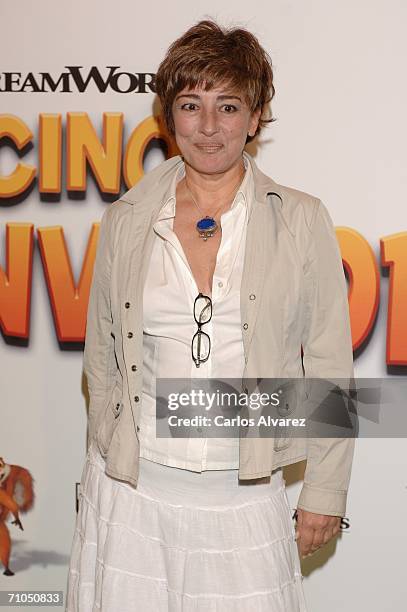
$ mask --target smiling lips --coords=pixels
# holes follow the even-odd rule
[[[213,144],[197,143],[195,146],[200,150],[207,153],[215,153],[219,151],[223,146],[222,144]]]

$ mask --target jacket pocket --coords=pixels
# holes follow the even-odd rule
[[[109,397],[104,413],[103,417],[99,425],[96,435],[97,441],[101,452],[103,456],[107,456],[108,449],[115,429],[120,419],[119,418],[123,410],[122,393],[122,387],[116,381],[116,383]]]
[[[283,390],[280,403],[277,409],[277,416],[282,419],[299,417],[294,413],[298,412],[297,408],[301,405],[306,396],[305,393],[305,378],[287,378],[285,383],[281,387]],[[274,449],[276,451],[280,451],[286,449],[292,442],[291,429],[292,425],[278,425],[275,430]]]

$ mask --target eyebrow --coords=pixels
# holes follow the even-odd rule
[[[240,101],[241,102],[242,101],[240,97],[235,95],[222,95],[224,94],[217,96],[217,100],[224,100],[235,99]],[[196,94],[181,94],[177,96],[176,96],[175,100],[177,100],[184,97],[191,98],[199,100],[200,96]]]

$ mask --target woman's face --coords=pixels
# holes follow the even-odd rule
[[[261,108],[252,113],[246,104],[241,92],[220,86],[207,91],[200,88],[182,90],[175,98],[172,108],[176,142],[186,162],[198,172],[208,174],[221,173],[226,171],[239,162],[248,134],[254,135],[260,118]]]

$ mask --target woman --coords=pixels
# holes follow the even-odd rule
[[[339,532],[340,516],[344,516],[353,450],[352,440],[255,437],[156,437],[155,381],[159,378],[241,378],[243,392],[248,396],[258,378],[291,377],[318,376],[352,377],[353,367],[346,284],[332,222],[323,203],[313,196],[282,186],[262,174],[244,148],[271,119],[264,116],[274,93],[271,60],[254,36],[243,28],[224,30],[212,21],[201,21],[172,44],[157,72],[156,85],[168,129],[182,153],[162,163],[107,209],[102,218],[88,312],[84,364],[90,395],[89,422],[89,449],[81,480],[80,501],[69,572],[66,612],[191,610],[305,612],[299,555],[311,554]],[[296,533],[293,524],[281,466],[307,458],[305,478],[299,501]],[[289,415],[297,408],[295,399],[286,409]]]

